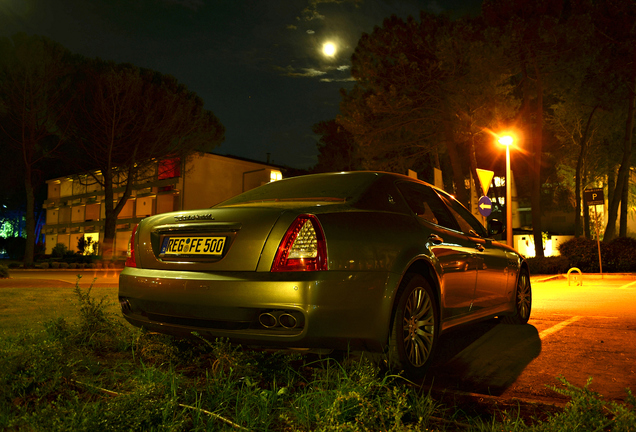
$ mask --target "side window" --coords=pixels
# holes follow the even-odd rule
[[[459,202],[446,194],[440,194],[442,199],[445,202],[460,226],[462,232],[468,235],[477,236],[484,238],[488,237],[488,233],[481,223]]]
[[[412,182],[400,182],[397,186],[411,209],[417,216],[431,223],[455,230],[459,230],[457,224],[438,195],[429,187],[425,185]]]

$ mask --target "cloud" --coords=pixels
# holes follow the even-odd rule
[[[289,30],[296,30],[299,28],[295,25],[291,24],[289,26],[288,24],[286,28]]]
[[[351,66],[349,65],[342,65],[335,68],[339,71],[345,71],[351,68]]]
[[[309,34],[315,34],[315,31],[310,29],[306,31],[308,35]]]
[[[291,77],[306,77],[311,78],[321,76],[326,74],[326,72],[322,71],[312,68],[303,68],[299,71],[294,68],[289,64],[286,68],[280,67],[276,67],[274,68],[283,74],[283,75]]]
[[[321,77],[320,82],[329,82],[327,83],[334,82],[351,82],[356,80],[352,77],[347,77],[345,78],[322,78]]]

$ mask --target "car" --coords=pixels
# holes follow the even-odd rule
[[[307,175],[276,181],[248,191],[207,209],[160,214],[142,219],[132,232],[127,261],[119,280],[119,299],[125,320],[136,326],[171,335],[227,339],[242,346],[308,350],[360,350],[384,354],[391,368],[413,377],[422,376],[430,365],[441,333],[456,326],[497,317],[506,323],[525,324],[529,320],[532,299],[528,265],[518,252],[492,238],[504,230],[502,222],[491,220],[487,230],[460,202],[444,191],[417,179],[394,173],[361,171]]]

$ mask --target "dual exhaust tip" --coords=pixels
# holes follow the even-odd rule
[[[270,312],[264,312],[259,315],[259,322],[263,327],[268,328],[274,328],[279,326],[287,329],[291,329],[296,328],[299,324],[300,320],[290,313],[282,311],[272,311]]]

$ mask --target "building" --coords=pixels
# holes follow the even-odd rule
[[[185,164],[172,160],[157,162],[141,181],[135,184],[131,195],[118,217],[114,250],[116,255],[122,255],[126,253],[131,230],[144,217],[160,213],[209,207],[247,190],[282,178],[281,171],[275,166],[237,158],[206,153],[199,153]],[[57,243],[63,244],[70,250],[76,251],[79,239],[83,238],[99,244],[103,231],[105,210],[103,188],[89,175],[74,175],[47,180],[48,194],[43,206],[46,211],[46,222],[43,229],[45,237],[45,253],[50,254]],[[124,187],[114,189],[116,202],[123,194]]]

